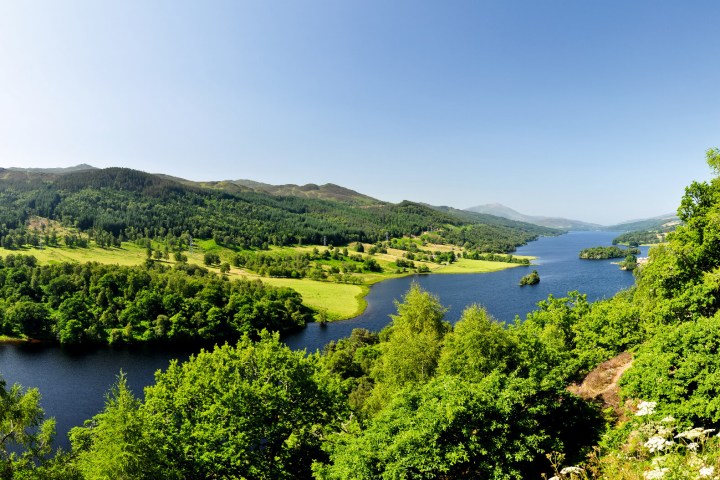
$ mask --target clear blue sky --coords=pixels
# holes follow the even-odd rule
[[[271,1],[140,1],[25,0],[0,2],[0,166],[49,167],[88,163],[98,167],[122,166],[198,180],[249,179],[270,183],[336,183],[390,202],[406,199],[461,208],[498,201],[527,214],[557,215],[605,224],[675,211],[687,183],[710,178],[703,151],[720,143],[720,2],[636,1],[393,1],[389,0]]]

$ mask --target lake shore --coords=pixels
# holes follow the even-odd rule
[[[352,275],[357,279],[357,283],[344,283],[329,281],[318,281],[306,278],[267,277],[241,268],[231,267],[227,274],[229,278],[258,279],[267,285],[291,288],[301,294],[305,304],[317,312],[316,321],[322,317],[329,322],[353,318],[362,314],[367,308],[366,298],[372,285],[388,280],[418,274],[413,268],[395,268],[396,262],[408,253],[402,250],[388,248],[386,252],[372,255],[383,268],[383,272],[366,272]],[[47,247],[42,249],[26,248],[11,250],[0,248],[0,256],[23,254],[35,256],[40,263],[79,262],[94,262],[127,266],[140,265],[147,261],[146,250],[127,241],[122,247],[90,248]],[[422,274],[478,274],[495,272],[524,265],[512,263],[460,258],[462,249],[456,246],[431,244],[424,248],[434,251],[448,252],[453,251],[458,258],[453,262],[440,264],[431,262],[414,261],[416,265],[425,265],[429,271]],[[199,241],[197,251],[187,254],[189,263],[199,265],[219,274],[219,266],[204,266],[203,251],[219,252],[222,261],[228,261],[235,252],[218,246],[212,241]],[[273,247],[265,253],[276,254],[307,253],[320,246]],[[175,262],[167,260],[158,260],[162,265],[173,266]],[[372,244],[364,244],[366,251],[371,248]],[[530,260],[535,258],[519,256]]]

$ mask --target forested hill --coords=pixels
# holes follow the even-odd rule
[[[203,185],[211,186],[228,190],[241,190],[258,192],[281,196],[294,196],[299,197],[332,200],[357,205],[378,205],[387,203],[341,186],[330,183],[322,185],[311,184],[301,185],[290,184],[278,185],[273,185],[257,182],[250,180],[236,180],[234,181],[212,182],[203,182]]]
[[[437,240],[491,252],[506,252],[541,235],[558,234],[557,230],[497,219],[474,217],[448,210],[440,210],[409,201],[394,204],[378,202],[361,205],[327,198],[274,194],[256,190],[221,188],[123,168],[93,169],[62,173],[0,170],[0,241],[7,246],[6,238],[23,237],[30,219],[35,216],[58,221],[64,226],[76,228],[93,236],[112,236],[112,242],[142,238],[213,238],[220,244],[237,248],[259,247],[265,244],[285,245],[330,243],[337,245],[360,240],[368,242],[428,232]],[[335,192],[353,192],[333,185]]]

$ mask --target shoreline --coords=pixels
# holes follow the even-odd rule
[[[381,278],[375,278],[366,283],[357,286],[361,287],[363,291],[356,295],[356,300],[358,303],[358,307],[352,316],[329,319],[324,323],[332,323],[338,321],[343,321],[352,319],[363,314],[367,307],[367,303],[366,298],[369,293],[372,286],[384,281],[416,275],[457,275],[484,274],[496,272],[518,267],[531,267],[532,263],[527,265],[505,262],[494,262],[482,260],[461,259],[459,262],[481,262],[485,268],[477,268],[481,266],[476,264],[476,268],[457,266],[453,264],[447,265],[443,265],[438,268],[425,273],[411,272],[406,272],[388,275]],[[537,258],[534,257],[521,257],[528,258],[531,262]],[[487,268],[490,264],[492,268]],[[317,321],[312,323],[321,323]]]
[[[386,280],[418,274],[475,274],[488,273],[527,265],[504,262],[458,258],[454,263],[441,265],[421,261],[431,270],[426,273],[418,273],[414,271],[373,273],[361,274],[359,283],[341,283],[311,280],[307,278],[296,279],[283,277],[264,277],[240,268],[232,267],[228,276],[232,278],[257,279],[269,286],[290,287],[302,296],[304,304],[319,313],[324,311],[327,323],[354,318],[364,313],[367,308],[366,298],[372,285]],[[135,245],[129,243],[120,248],[100,249],[93,248],[83,249],[50,248],[41,250],[27,249],[8,251],[0,248],[0,255],[17,254],[31,255],[38,259],[38,263],[54,263],[60,261],[83,263],[88,261],[125,266],[138,265],[145,261],[144,251]],[[403,255],[403,251],[391,249],[389,254],[381,254],[376,257],[380,262],[386,268]],[[190,262],[204,267],[199,253],[194,253]],[[440,250],[454,250],[457,248],[444,245],[433,245]],[[24,339],[4,339],[0,338],[0,342],[5,343],[9,341],[23,343]],[[220,274],[216,268],[204,266],[212,272]],[[533,257],[518,256],[533,261]],[[308,245],[305,249],[313,248]]]

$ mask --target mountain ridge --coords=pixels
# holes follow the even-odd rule
[[[523,222],[530,223],[550,228],[557,228],[565,230],[601,230],[603,225],[559,217],[539,216],[534,216],[523,214],[507,206],[497,203],[493,203],[471,207],[464,209],[467,211],[492,215]]]
[[[603,225],[559,217],[525,215],[511,208],[499,203],[493,203],[468,208],[464,211],[474,212],[498,216],[512,220],[553,228],[558,228],[568,230],[578,230],[582,231],[593,230],[616,231],[657,230],[666,231],[670,230],[680,223],[679,218],[674,213],[669,213],[647,218],[630,220],[610,225]]]
[[[382,202],[335,184],[267,187],[257,182],[195,182],[166,175],[149,173],[127,168],[112,167],[104,169],[84,169],[64,174],[33,171],[0,170],[0,223],[0,236],[22,245],[26,240],[24,227],[32,216],[60,221],[89,235],[108,237],[109,241],[168,238],[177,243],[182,238],[214,239],[217,244],[239,249],[302,244],[346,244],[359,241],[372,243],[384,240],[432,233],[435,240],[493,253],[507,253],[541,235],[558,235],[561,231],[535,225],[514,223],[499,217],[483,217],[464,211],[429,207],[418,202],[404,201],[397,204]]]

